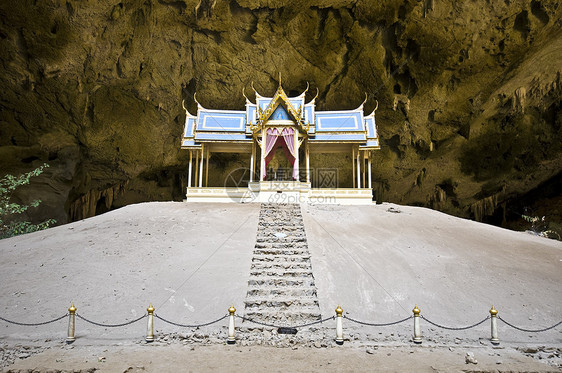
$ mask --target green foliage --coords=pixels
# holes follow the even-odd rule
[[[41,202],[41,200],[35,200],[27,205],[21,205],[17,203],[11,202],[12,193],[18,188],[29,183],[31,178],[42,173],[45,168],[50,166],[45,164],[27,173],[17,176],[6,174],[0,181],[0,239],[45,229],[56,222],[53,218],[38,224],[33,224],[29,222],[19,220],[18,216],[26,211],[31,207],[37,207]]]
[[[556,231],[549,229],[549,224],[545,221],[545,216],[539,217],[538,216],[520,215],[523,219],[531,224],[531,230],[536,234],[543,237],[561,239],[560,235]]]

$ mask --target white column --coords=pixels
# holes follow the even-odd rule
[[[196,150],[196,154],[195,171],[195,175],[194,186],[197,187],[199,176],[198,178],[199,172],[199,150]]]
[[[360,157],[360,158],[362,170],[361,175],[362,173],[362,183],[363,187],[366,187],[367,183],[366,182],[366,163],[364,157],[364,151]]]
[[[199,166],[200,166],[199,173],[199,187],[201,187],[203,186],[202,181],[203,183],[203,170],[204,156],[203,149],[202,147],[201,154],[201,160]]]
[[[372,153],[373,152],[369,151],[368,164],[368,185],[369,189],[372,189],[372,168],[371,157]]]
[[[307,183],[310,183],[310,166],[309,147],[309,143],[307,139],[306,144],[306,179]]]
[[[299,169],[299,148],[298,135],[298,131],[295,131],[295,158],[294,169],[296,168],[297,171],[296,176],[296,181],[298,182],[300,178],[299,175],[300,174]]]
[[[251,148],[250,168],[250,174],[249,181],[252,182],[253,182],[254,167],[255,149],[255,144],[253,140]]]
[[[262,130],[262,137],[261,154],[260,181],[264,181],[265,163],[265,156],[266,142],[266,138],[265,133],[266,131],[264,127]]]
[[[357,166],[357,188],[361,188],[361,176],[360,161],[359,157],[360,153],[360,151],[357,151],[357,156],[356,160]]]
[[[355,173],[355,163],[356,165],[355,156],[355,149],[352,145],[352,187],[354,188],[356,187],[355,182],[356,178]]]
[[[205,175],[205,187],[208,187],[208,182],[209,166],[210,152],[210,148],[207,149],[206,159],[206,163],[205,168],[206,168]]]
[[[190,157],[189,163],[188,180],[188,187],[191,187],[192,175],[192,159],[193,157],[192,150],[189,151]]]

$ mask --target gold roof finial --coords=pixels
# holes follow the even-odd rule
[[[414,314],[414,316],[419,316],[420,312],[421,312],[417,305],[416,304],[413,310],[412,310]]]
[[[246,95],[245,94],[245,87],[243,87],[242,92],[243,96],[245,97],[247,101],[250,101]]]
[[[367,102],[368,98],[368,95],[365,91],[365,99],[361,105],[360,104],[360,108],[362,106]]]
[[[235,311],[236,313],[236,309],[232,304],[231,306],[228,310],[231,315],[234,315]]]
[[[282,84],[281,73],[282,72],[279,72],[279,86],[280,88]]]
[[[196,96],[196,91],[193,96],[195,102],[196,102],[199,107],[200,105],[201,104],[197,101]]]
[[[251,87],[255,94],[258,95],[257,91],[255,90],[253,81],[251,81]]]
[[[313,101],[318,97],[319,93],[319,89],[317,86],[317,92],[315,96],[311,101]]]
[[[307,80],[307,87],[303,93],[304,94],[308,91],[309,87],[309,83]]]
[[[493,316],[495,316],[499,313],[498,312],[495,308],[493,304],[492,307],[489,312],[491,312],[489,313]]]
[[[71,305],[71,307],[67,310],[71,313],[74,313],[77,309],[74,305],[73,301]]]

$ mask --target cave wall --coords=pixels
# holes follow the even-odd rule
[[[376,200],[427,206],[481,221],[532,192],[558,175],[562,168],[561,95],[562,7],[556,0],[506,1],[385,0],[377,1],[176,0],[50,1],[23,0],[0,2],[0,81],[3,88],[0,98],[0,173],[22,173],[47,161],[49,169],[15,197],[23,201],[41,197],[45,203],[30,214],[33,219],[52,217],[63,223],[140,201],[181,199],[186,176],[188,154],[179,150],[184,118],[181,101],[195,114],[194,93],[205,108],[244,109],[242,89],[252,82],[261,94],[274,94],[280,72],[287,93],[300,93],[310,82],[309,99],[318,91],[317,108],[321,110],[357,108],[367,94],[366,112],[372,111],[378,100],[377,120],[382,147],[372,163]],[[212,158],[212,164],[223,171],[237,166],[240,156]]]

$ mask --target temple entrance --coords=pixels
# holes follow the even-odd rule
[[[266,180],[269,181],[289,181],[293,180],[293,166],[288,158],[287,159],[286,150],[281,146],[277,146],[277,148],[273,150],[274,154],[271,160],[268,165]]]

